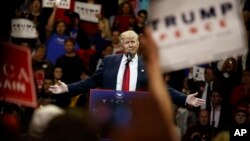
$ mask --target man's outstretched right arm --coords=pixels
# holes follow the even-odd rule
[[[62,94],[68,92],[73,95],[76,94],[84,93],[88,92],[91,88],[95,88],[96,86],[96,85],[92,79],[91,78],[87,78],[89,79],[79,81],[71,84],[67,85],[63,82],[59,81],[59,84],[57,84],[52,86],[51,85],[49,89],[52,93],[57,94]]]
[[[52,93],[57,94],[61,94],[67,92],[69,92],[71,94],[77,94],[89,92],[89,90],[95,88],[100,85],[101,85],[103,69],[103,63],[102,63],[99,68],[95,73],[85,80],[83,80],[67,85],[63,82],[60,81],[59,84],[60,82],[59,86],[58,84],[52,86],[51,85],[49,89]]]
[[[90,89],[95,88],[97,87],[96,83],[92,80],[94,79],[88,78],[86,80],[82,80],[68,85],[68,92],[72,94],[81,93],[85,93],[89,91]]]

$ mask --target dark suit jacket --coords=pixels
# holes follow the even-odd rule
[[[230,123],[230,117],[229,119],[230,115],[230,112],[228,108],[229,107],[224,106],[226,105],[221,105],[221,111],[220,109],[221,114],[220,112],[219,122],[218,126],[217,131],[220,131],[228,129],[230,127],[228,126]],[[207,109],[210,113],[210,115],[214,113],[211,113],[211,107],[208,109]]]
[[[116,88],[117,75],[122,58],[123,54],[117,54],[113,55],[110,55],[104,58],[102,63],[99,68],[90,78],[71,84],[68,85],[68,89],[70,93],[85,93],[94,88],[99,87],[102,89],[106,89],[115,90]],[[138,56],[138,74],[136,88],[137,91],[142,91],[147,90],[147,75],[145,71],[144,66],[143,59],[142,58]],[[174,103],[180,106],[185,106],[186,96],[180,92],[168,86],[169,91],[171,96]]]

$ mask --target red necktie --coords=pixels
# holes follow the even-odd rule
[[[125,91],[129,91],[129,87],[130,77],[130,71],[129,62],[131,61],[127,61],[127,63],[125,65],[125,69],[124,73],[123,80],[122,90]]]

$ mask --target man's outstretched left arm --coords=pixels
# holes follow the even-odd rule
[[[193,106],[197,107],[201,105],[205,104],[205,100],[203,99],[198,98],[196,97],[198,93],[190,94],[191,95],[186,95],[175,89],[169,86],[167,86],[169,92],[172,99],[173,103],[179,106],[184,107],[188,104]]]

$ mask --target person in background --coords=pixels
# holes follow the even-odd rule
[[[239,57],[234,56],[236,57],[230,57],[220,60],[217,64],[217,66],[215,70],[216,77],[218,82],[220,82],[221,86],[223,89],[223,93],[226,94],[222,97],[224,97],[224,101],[226,102],[230,101],[230,95],[232,92],[233,88],[241,84],[242,76],[242,71],[243,73],[241,59],[239,59]],[[230,103],[225,103],[228,104]]]
[[[83,22],[80,18],[80,16],[78,13],[68,10],[64,12],[69,18],[70,16],[70,22],[71,20],[69,27],[69,33],[70,37],[76,40],[76,41],[79,45],[80,49],[76,51],[76,55],[82,60],[83,64],[84,67],[88,70],[90,62],[91,61],[89,61],[92,56],[95,55],[96,51],[95,47],[90,45],[90,40],[86,32],[82,29],[81,24]]]
[[[50,16],[47,24],[47,28],[46,30],[47,34],[46,34],[48,39],[47,40],[45,43],[46,47],[47,47],[46,58],[48,60],[54,65],[56,64],[56,60],[61,56],[65,54],[64,41],[69,37],[67,34],[66,29],[67,31],[67,26],[65,22],[62,20],[57,20],[55,24],[55,15],[57,8],[55,5],[53,8],[53,11]],[[75,46],[76,45],[74,49],[76,51],[80,49],[78,44],[76,42]]]
[[[135,14],[133,10],[133,8],[128,1],[124,1],[124,2],[120,4],[118,13],[115,17],[111,27],[114,28],[118,28],[120,32],[124,32],[125,31],[133,28],[135,21],[136,17],[135,19]]]
[[[215,84],[216,84],[216,78],[214,72],[214,70],[210,67],[206,67],[204,73],[204,75],[205,81],[195,81],[194,78],[190,79],[191,77],[189,78],[188,83],[190,88],[195,89],[190,91],[199,91],[199,97],[203,98],[201,99],[206,99],[206,104],[201,106],[200,109],[210,109],[211,103],[210,96]]]
[[[107,56],[112,54],[113,52],[113,47],[111,42],[109,42],[105,44],[102,50],[101,55],[102,56],[96,55],[91,59],[92,64],[91,62],[90,68],[90,72],[95,72],[97,69],[98,71],[98,69],[102,62],[103,58]]]
[[[57,66],[55,66],[54,69],[53,73],[54,83],[56,84],[60,84],[60,82],[58,82],[62,79],[63,73],[63,71],[61,67]]]
[[[44,106],[47,105],[54,103],[55,103],[55,98],[54,100],[51,96],[52,93],[49,91],[49,87],[53,85],[54,84],[53,82],[53,78],[49,76],[46,76],[44,79],[43,83],[43,87],[42,92],[38,93],[38,107]]]
[[[237,106],[233,109],[232,114],[232,121],[230,127],[230,140],[235,141],[239,141],[237,140],[244,141],[248,141],[250,136],[250,133],[248,132],[242,136],[236,135],[235,137],[235,133],[237,129],[239,130],[244,129],[248,131],[250,130],[250,126],[247,119],[249,114],[247,109],[247,105],[243,104]]]
[[[15,43],[18,43],[25,42],[29,44],[32,51],[35,49],[36,44],[40,44],[44,43],[45,39],[45,28],[48,17],[46,13],[45,15],[45,12],[42,12],[42,5],[40,0],[28,0],[30,1],[26,1],[20,8],[21,9],[17,9],[18,12],[15,15],[14,19],[19,18],[26,19],[34,23],[35,26],[37,31],[38,37],[36,38],[30,38],[16,37],[12,37],[11,35],[11,41]]]
[[[23,13],[24,18],[26,18],[32,21],[33,21],[36,26],[36,28],[39,34],[38,33],[39,38],[38,36],[39,41],[37,42],[42,43],[46,42],[45,41],[46,36],[45,35],[47,21],[49,17],[47,13],[43,10],[42,5],[42,1],[40,0],[29,0],[28,7],[27,5],[28,9],[27,13]]]
[[[119,6],[119,1],[117,0],[108,0],[102,1],[104,0],[99,0],[99,1],[103,8],[102,7],[104,15],[106,18],[110,20],[117,14]]]
[[[246,127],[248,124],[247,118],[248,116],[248,111],[245,105],[241,105],[237,107],[236,107],[233,112],[234,112],[233,115],[233,122],[235,125],[236,126],[241,127],[239,126]]]
[[[132,7],[134,11],[134,13],[137,13],[140,9],[140,5],[139,7],[140,0],[128,0],[128,1]]]
[[[68,10],[66,12],[65,10],[65,15],[67,15],[70,19],[69,31],[69,35],[72,39],[73,37],[79,45],[80,49],[89,49],[90,47],[90,42],[88,38],[86,33],[85,32],[80,26],[80,25],[82,21],[80,19],[80,15],[78,13]]]
[[[58,58],[56,61],[56,66],[62,68],[63,75],[61,80],[67,83],[72,83],[80,80],[81,73],[84,71],[82,60],[78,57],[74,51],[75,45],[76,45],[76,41],[72,38],[66,38],[64,42],[64,46],[66,53]]]
[[[43,83],[43,90],[42,92],[38,94],[38,107],[41,107],[52,104],[60,107],[61,108],[67,108],[69,106],[70,102],[70,98],[68,94],[60,95],[53,95],[49,89],[49,87],[55,85],[54,80],[52,76],[46,76]]]
[[[95,46],[96,52],[97,55],[101,55],[101,52],[105,44],[106,44],[111,41],[111,33],[109,24],[107,19],[105,18],[100,18],[99,22],[98,23],[98,27],[99,31],[94,37],[92,43],[93,46]]]
[[[121,48],[119,40],[120,32],[118,29],[114,28],[112,29],[111,30],[112,41],[111,39],[112,43],[113,49],[113,54],[122,53],[122,48]]]
[[[183,137],[182,141],[211,141],[212,137],[212,127],[209,122],[209,112],[205,109],[201,110],[200,109],[198,116],[198,124],[192,127],[187,129],[187,131]]]
[[[47,60],[46,60],[45,56],[46,52],[46,46],[43,44],[38,44],[36,47],[35,52],[34,50],[34,55],[32,57],[32,67],[34,72],[38,70],[43,70],[45,74],[45,75],[49,75],[52,74],[52,70],[53,66],[52,63]]]
[[[218,132],[229,129],[228,128],[228,124],[229,126],[230,121],[228,117],[230,116],[229,111],[230,111],[229,108],[224,105],[226,103],[223,103],[223,95],[221,89],[220,90],[218,85],[212,92],[211,96],[210,97],[211,103],[211,107],[212,108],[208,109],[210,113],[210,125],[215,128],[217,132]]]
[[[186,132],[187,128],[196,124],[196,115],[194,109],[193,111],[194,107],[189,105],[185,107],[175,106],[177,107],[176,112],[176,117],[175,115],[177,125],[180,129],[181,134],[181,138]],[[191,91],[189,87],[188,86],[187,79],[188,81],[187,77],[186,77],[183,82],[183,84],[182,93],[187,95],[191,94]],[[166,73],[164,74],[166,79],[169,80],[170,78],[169,74]]]
[[[54,69],[53,76],[54,80],[54,84],[60,84],[60,80],[62,79],[63,73],[62,68],[58,66],[55,66]],[[75,107],[76,106],[76,102],[77,102],[80,95],[78,96],[74,96],[76,97],[71,98],[69,105],[69,107]]]
[[[98,32],[98,27],[97,23],[83,20],[80,24],[80,27],[84,30],[87,35],[87,37],[91,40]],[[99,4],[99,1],[97,0],[82,0],[82,2],[87,3],[92,5],[93,4]],[[104,13],[103,12],[103,8],[101,8],[101,10],[100,14],[98,14],[94,15],[98,18],[96,19],[100,19],[101,17],[105,17]]]
[[[230,101],[229,101],[231,105],[235,106],[234,107],[244,102],[246,98],[247,99],[250,99],[250,69],[247,69],[243,71],[242,75],[242,79],[241,84],[233,88],[232,92],[230,96]]]
[[[138,10],[136,23],[133,27],[133,30],[138,34],[140,34],[138,35],[142,34],[147,20],[148,14],[146,10],[140,10],[139,12]]]
[[[43,84],[43,83],[45,76],[51,75],[52,73],[53,68],[53,64],[46,59],[45,60],[46,46],[42,44],[38,44],[36,47],[34,54],[32,57],[32,65],[34,77],[36,85],[38,92],[41,92]]]

